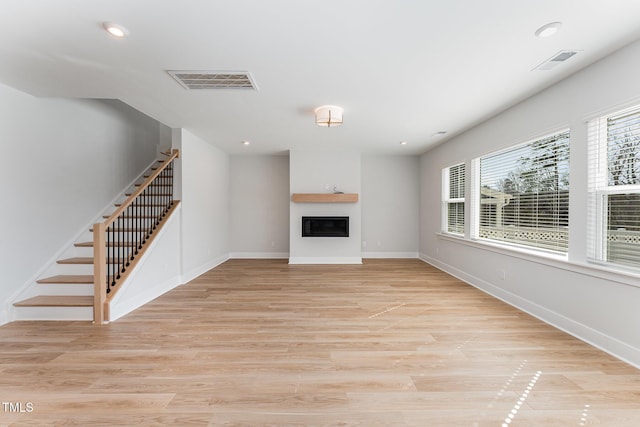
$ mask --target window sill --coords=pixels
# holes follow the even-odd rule
[[[607,280],[634,287],[640,287],[640,272],[613,268],[607,265],[590,262],[580,262],[570,261],[567,255],[560,255],[529,250],[518,247],[496,244],[480,240],[471,240],[464,237],[446,233],[440,232],[436,234],[439,238],[467,246],[496,253],[503,255],[528,261],[585,275]]]

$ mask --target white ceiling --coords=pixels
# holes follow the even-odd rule
[[[291,149],[345,148],[380,154],[418,154],[541,90],[640,37],[640,0],[334,0],[314,1],[292,0],[2,0],[3,23],[0,27],[0,82],[37,96],[60,97],[117,98],[169,126],[184,128],[231,154],[281,153]],[[166,70],[226,70],[250,72],[260,90],[187,91],[168,75]],[[314,125],[313,108],[325,104],[337,104],[345,109],[343,126],[327,129]],[[531,70],[563,49],[581,52],[549,72]],[[125,40],[115,40],[101,29],[103,20],[119,23],[131,32]],[[544,40],[533,35],[541,25],[558,20],[564,23],[558,35]],[[433,136],[437,131],[448,131],[444,137]],[[252,142],[247,148],[241,144],[244,139]]]

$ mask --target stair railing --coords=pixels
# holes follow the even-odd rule
[[[179,151],[174,148],[168,158],[161,163],[138,187],[104,222],[95,224],[93,228],[94,274],[94,322],[100,324],[105,323],[109,317],[107,301],[112,298],[120,283],[124,281],[140,258],[163,220],[175,207],[173,195],[173,181],[174,161],[179,155]]]

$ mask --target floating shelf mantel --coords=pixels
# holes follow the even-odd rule
[[[353,203],[358,202],[359,198],[358,193],[341,193],[337,194],[331,193],[293,193],[291,199],[293,202],[304,203]]]

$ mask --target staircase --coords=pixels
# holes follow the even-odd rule
[[[114,212],[103,215],[104,221],[89,228],[73,246],[64,252],[65,256],[47,270],[51,275],[39,279],[22,294],[18,301],[14,303],[16,320],[92,320],[97,323],[108,322],[108,302],[123,283],[168,217],[179,203],[173,199],[173,162],[178,156],[178,151],[166,152],[151,166],[114,207]]]

